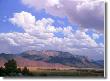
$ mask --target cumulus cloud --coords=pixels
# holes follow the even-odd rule
[[[67,17],[71,23],[76,23],[80,25],[82,27],[91,28],[95,29],[99,31],[103,31],[104,29],[104,21],[105,5],[104,0],[21,0],[23,4],[29,6],[27,7],[32,7],[36,9],[37,10],[45,9],[47,13],[51,14],[52,15],[62,17],[67,16]]]
[[[0,45],[2,45],[2,47],[0,47],[0,52],[16,53],[28,50],[52,50],[65,51],[70,52],[74,54],[82,54],[82,51],[84,51],[84,55],[87,55],[89,52],[90,56],[92,54],[93,56],[96,55],[100,54],[103,55],[103,48],[102,44],[99,44],[95,42],[95,40],[88,35],[87,35],[85,31],[79,30],[73,30],[71,26],[63,27],[65,28],[57,27],[53,26],[52,23],[54,23],[54,20],[50,18],[44,18],[40,20],[37,20],[31,13],[22,11],[23,12],[17,13],[15,13],[12,18],[9,19],[9,20],[13,25],[17,25],[17,26],[22,28],[23,30],[24,28],[24,33],[15,32],[7,33],[0,33]],[[58,37],[54,34],[56,33],[59,33],[62,32],[63,34],[63,36],[62,37]],[[92,51],[93,50],[95,51]]]
[[[56,30],[53,25],[52,27],[51,25],[54,21],[50,18],[44,19],[46,18],[44,18],[40,20],[36,21],[35,16],[32,16],[32,14],[27,12],[22,11],[21,13],[15,13],[13,18],[10,18],[9,21],[13,24],[15,24],[24,29],[25,32],[30,34],[33,35],[34,35],[40,38],[46,38],[51,37],[55,34],[52,33],[56,31]]]
[[[14,17],[9,19],[12,24],[14,24],[18,25],[18,26],[23,28],[24,29],[26,30],[24,31],[28,31],[26,32],[31,31],[32,31],[34,27],[35,23],[36,19],[35,21],[35,16],[32,16],[31,13],[28,13],[23,11],[20,13],[14,13]]]
[[[98,39],[100,37],[97,33],[93,33],[92,37],[93,35],[93,39]]]

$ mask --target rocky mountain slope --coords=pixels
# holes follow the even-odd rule
[[[57,68],[68,68],[72,67],[77,68],[103,68],[104,64],[101,60],[101,62],[94,61],[90,61],[87,57],[84,56],[74,55],[68,52],[56,51],[49,50],[43,51],[30,50],[26,51],[18,55],[16,54],[6,54],[4,53],[0,54],[0,66],[4,66],[2,65],[7,61],[11,59],[15,59],[17,62],[18,66],[22,67],[26,66],[31,67],[42,67]]]

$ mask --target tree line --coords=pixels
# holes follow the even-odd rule
[[[31,73],[27,67],[22,68],[24,69],[18,68],[17,69],[17,64],[15,60],[13,59],[11,60],[7,60],[9,61],[5,63],[4,66],[5,67],[0,67],[0,76],[30,76],[31,74]]]

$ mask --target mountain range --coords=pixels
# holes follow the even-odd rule
[[[46,68],[104,68],[104,61],[102,60],[95,61],[91,60],[84,56],[76,55],[74,55],[68,52],[56,51],[51,50],[39,51],[33,50],[30,50],[23,52],[19,54],[11,54],[1,53],[0,56],[0,66],[3,66],[5,62],[6,62],[11,59],[15,59],[16,61],[18,66],[21,67],[28,66],[26,67],[31,67]]]

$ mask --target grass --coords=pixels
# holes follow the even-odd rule
[[[35,71],[35,68],[34,68],[30,69],[30,70],[32,74],[32,76],[65,76],[76,77],[80,77],[78,76],[83,77],[104,77],[104,71],[102,70],[86,69],[43,69],[37,68]]]

